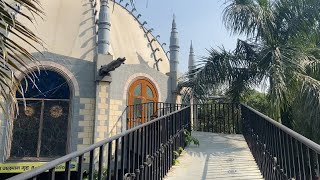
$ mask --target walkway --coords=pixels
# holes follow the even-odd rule
[[[201,132],[193,132],[193,136],[197,138],[200,142],[200,147],[193,146],[193,145],[187,148],[185,153],[178,159],[180,163],[172,168],[165,179],[166,180],[203,180],[207,179],[222,180],[230,180],[234,179],[241,180],[250,180],[263,179],[263,178],[249,149],[243,135],[233,135],[217,134]]]

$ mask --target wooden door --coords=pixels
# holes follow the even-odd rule
[[[144,78],[145,79],[139,79],[132,83],[132,84],[129,89],[128,96],[129,113],[128,114],[128,128],[132,128],[133,127],[144,123],[150,120],[150,114],[155,114],[156,112],[157,107],[156,103],[158,100],[158,95],[156,90],[153,84],[148,79]]]

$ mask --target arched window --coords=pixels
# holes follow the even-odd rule
[[[67,154],[67,143],[69,119],[70,95],[70,91],[67,80],[56,72],[47,70],[41,70],[39,75],[35,79],[35,84],[29,79],[22,80],[22,87],[27,91],[23,94],[26,101],[26,106],[24,106],[23,97],[18,91],[16,94],[19,106],[19,113],[13,123],[13,134],[11,146],[10,158],[28,159],[43,158],[54,158]]]
[[[151,118],[149,116],[155,113],[157,104],[156,103],[158,100],[158,95],[156,90],[154,86],[151,82],[151,81],[145,78],[141,79],[139,79],[132,83],[132,84],[129,89],[128,95],[129,115],[128,120],[129,118],[128,127],[130,128],[137,125],[144,123]]]

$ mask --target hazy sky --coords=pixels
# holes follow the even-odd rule
[[[200,1],[192,0],[148,0],[136,0],[135,4],[137,11],[135,14],[142,14],[141,19],[143,21],[147,21],[146,28],[154,28],[153,34],[161,36],[159,41],[167,43],[166,49],[168,49],[173,14],[175,14],[179,33],[180,43],[180,61],[179,68],[181,72],[185,72],[187,70],[187,66],[190,43],[192,39],[197,60],[200,56],[205,56],[208,54],[206,49],[213,47],[216,48],[223,46],[227,49],[234,49],[236,43],[237,37],[230,34],[225,28],[222,22],[222,12],[225,6],[223,4],[225,0],[204,0]]]

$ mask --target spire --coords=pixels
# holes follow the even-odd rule
[[[108,0],[101,0],[100,12],[99,13],[98,32],[98,54],[108,54],[109,50],[109,46],[110,44],[109,40],[110,28],[111,24],[110,23],[110,17],[109,13]]]
[[[192,40],[191,42],[189,56],[189,58],[188,67],[190,73],[193,69],[194,71],[195,65],[195,57],[193,47]]]
[[[172,28],[172,30],[174,29],[178,29],[177,28],[175,20],[175,14],[173,14]]]
[[[170,51],[170,57],[171,71],[177,71],[177,67],[179,55],[179,41],[177,28],[175,15],[173,15],[172,27],[170,39],[170,47],[169,45]]]

